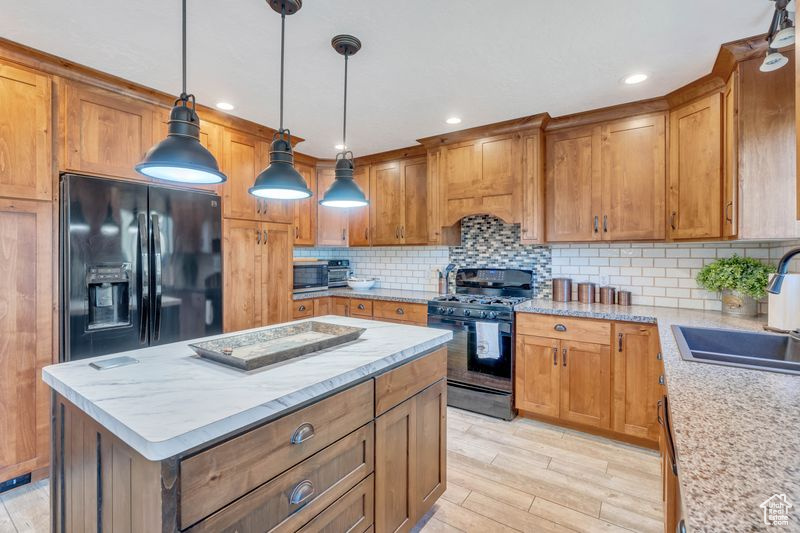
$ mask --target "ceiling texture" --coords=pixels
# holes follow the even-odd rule
[[[504,0],[305,0],[302,10],[287,18],[285,126],[306,140],[298,150],[317,157],[333,158],[341,136],[343,78],[343,59],[329,45],[333,35],[349,32],[361,39],[364,48],[349,61],[348,144],[357,156],[413,145],[417,138],[543,112],[556,116],[662,95],[710,72],[720,44],[766,32],[774,5],[767,0]],[[171,94],[180,93],[180,0],[0,0],[0,36]],[[278,128],[280,17],[261,0],[189,0],[188,5],[188,89],[206,106],[224,100],[237,106],[232,114]],[[620,80],[634,71],[648,73],[649,79],[638,86],[625,86]],[[457,127],[445,124],[445,118],[456,115],[464,120]]]

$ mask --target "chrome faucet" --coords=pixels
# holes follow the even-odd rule
[[[780,259],[776,275],[771,279],[766,289],[766,291],[772,294],[780,294],[781,289],[784,278],[788,271],[788,264],[793,257],[800,254],[800,248],[795,248],[788,252]]]

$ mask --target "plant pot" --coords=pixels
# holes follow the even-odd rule
[[[722,290],[722,313],[737,316],[747,316],[749,317],[758,315],[758,301],[755,299],[738,291],[730,290]]]

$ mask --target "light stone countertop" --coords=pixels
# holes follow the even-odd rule
[[[657,323],[661,342],[685,518],[689,531],[766,531],[759,505],[774,494],[783,492],[795,506],[790,512],[790,526],[781,531],[800,531],[800,376],[686,361],[681,358],[671,326],[676,325],[763,331],[764,320],[726,316],[718,312],[639,306],[624,307],[612,305],[568,303],[537,299],[514,308],[519,312],[651,323]]]
[[[188,341],[49,366],[43,369],[43,379],[47,384],[145,457],[155,461],[177,455],[256,423],[268,421],[370,377],[376,373],[445,344],[453,335],[448,331],[415,326],[336,316],[323,316],[312,320],[367,328],[356,341],[249,372],[222,365],[195,355]],[[129,355],[139,360],[137,364],[98,371],[89,366],[90,361]],[[243,333],[237,333],[204,338],[205,340]]]
[[[335,296],[359,298],[379,300],[426,304],[428,301],[441,295],[435,292],[411,290],[389,289],[377,288],[357,290],[344,287],[303,293],[298,293],[293,295],[293,300],[297,301],[307,299]]]

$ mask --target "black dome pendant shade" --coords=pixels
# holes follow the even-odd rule
[[[363,192],[353,178],[354,170],[353,153],[347,150],[346,139],[347,93],[347,72],[348,58],[360,50],[361,42],[356,37],[349,35],[336,35],[331,42],[333,48],[345,57],[344,104],[342,151],[336,155],[335,179],[319,204],[328,207],[345,208],[367,206],[368,202]]]
[[[227,178],[220,170],[214,157],[199,141],[200,127],[199,118],[195,110],[195,96],[186,93],[186,0],[182,0],[182,43],[183,89],[180,97],[176,100],[168,122],[168,136],[149,150],[142,161],[135,166],[136,171],[149,177],[174,182],[197,184],[213,184],[225,182]]]
[[[290,130],[283,128],[284,63],[285,16],[296,13],[302,6],[302,0],[267,0],[270,7],[281,14],[281,62],[280,85],[280,126],[278,131],[274,134],[271,146],[269,165],[257,175],[254,184],[248,191],[251,195],[263,198],[284,199],[301,199],[310,197],[312,193],[301,174],[294,167],[294,160],[291,142]]]

